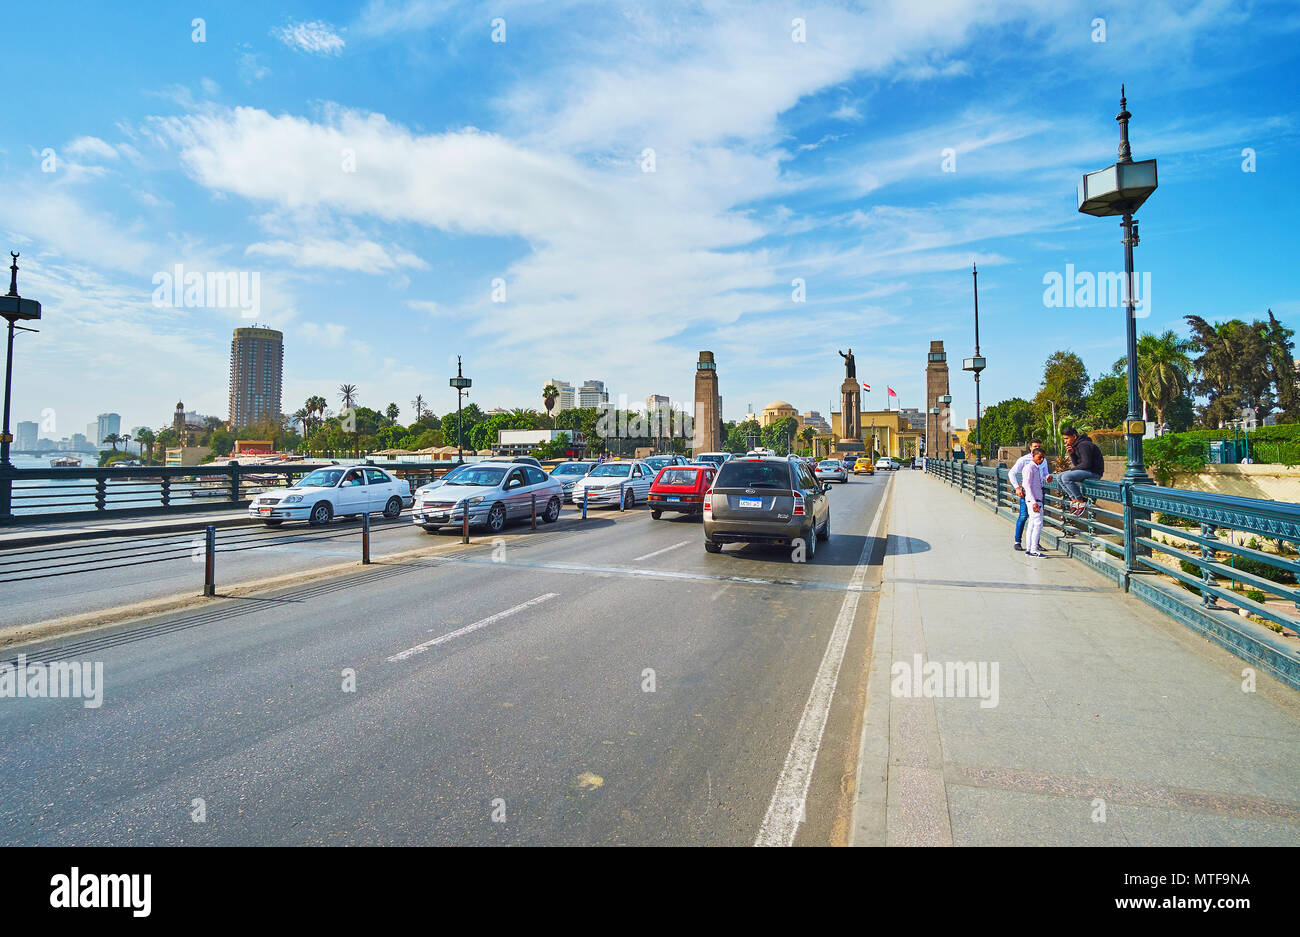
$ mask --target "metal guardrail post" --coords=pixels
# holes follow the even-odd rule
[[[161,477],[160,490],[162,507],[165,509],[170,506],[171,494],[170,490],[171,484],[171,478],[168,474]]]
[[[1002,504],[1003,490],[1003,480],[1000,468],[996,467],[994,468],[996,478],[995,485],[995,494],[994,513],[999,515]]]
[[[626,496],[627,492],[626,488],[620,487],[620,503],[619,508],[620,512],[626,511]]]
[[[106,504],[107,476],[101,475],[96,479],[95,492],[96,511],[102,511],[106,510]]]
[[[215,536],[216,530],[215,525],[206,525],[205,530],[205,572],[203,596],[215,596],[215,553],[216,549]]]
[[[1137,534],[1134,523],[1134,515],[1132,501],[1132,484],[1121,484],[1121,491],[1123,510],[1124,568],[1123,587],[1125,592],[1129,590],[1130,578],[1137,568],[1136,538]]]
[[[1217,529],[1214,524],[1202,523],[1200,527],[1202,536],[1208,540],[1218,540]],[[1202,589],[1202,604],[1209,608],[1217,608],[1217,597],[1207,590]],[[1206,562],[1215,562],[1215,551],[1203,543],[1200,549],[1201,559]],[[1201,570],[1203,582],[1208,586],[1216,586],[1216,578],[1208,568],[1203,566]]]
[[[12,479],[4,469],[0,469],[0,524],[8,521],[12,516]]]
[[[534,492],[530,494],[531,512],[531,529],[536,531],[537,527],[536,500],[536,493]]]
[[[240,468],[237,464],[236,466],[230,466],[231,480],[230,490],[232,503],[238,503],[240,492],[240,480],[239,476]]]
[[[589,494],[588,490],[584,487],[582,502],[582,519],[587,520]]]
[[[371,563],[370,554],[370,515],[368,511],[362,514],[362,565],[368,565]]]
[[[461,542],[464,544],[469,544],[469,516],[468,505],[462,502],[462,538]]]

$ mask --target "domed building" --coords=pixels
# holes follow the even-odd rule
[[[787,417],[799,418],[798,410],[789,403],[781,400],[776,400],[764,407],[761,413],[760,426],[765,427]]]

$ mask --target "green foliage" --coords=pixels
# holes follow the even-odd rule
[[[1265,602],[1267,597],[1265,593],[1257,589],[1250,589],[1245,592],[1245,597],[1255,602],[1260,603]]]
[[[1171,485],[1175,471],[1198,472],[1206,463],[1206,454],[1204,445],[1198,440],[1188,438],[1191,434],[1171,434],[1143,440],[1143,458],[1146,465],[1161,485]]]
[[[762,429],[756,420],[749,419],[735,425],[729,432],[724,446],[725,450],[734,454],[743,454],[751,448],[750,438],[752,437],[755,444],[759,444],[762,438]]]
[[[1295,574],[1289,571],[1272,565],[1262,560],[1247,557],[1233,556],[1229,558],[1229,565],[1236,569],[1249,574],[1281,584],[1288,585],[1296,584]]]

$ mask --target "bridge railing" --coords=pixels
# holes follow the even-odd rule
[[[1057,482],[1050,483],[1045,493],[1044,526],[1087,543],[1095,560],[1109,554],[1121,559],[1121,585],[1127,589],[1131,575],[1158,572],[1198,594],[1205,608],[1220,608],[1221,600],[1278,628],[1300,629],[1300,552],[1300,505],[1148,485],[1128,485],[1106,480],[1089,480],[1080,485],[1089,500],[1084,516],[1072,516]],[[1014,518],[1020,507],[1006,467],[951,460],[927,459],[926,471],[995,510]]]
[[[178,514],[188,511],[228,509],[247,505],[254,494],[269,488],[287,487],[316,468],[353,464],[322,462],[294,462],[268,465],[214,464],[185,467],[0,468],[0,524],[29,523],[53,519],[73,520],[113,513],[121,516]],[[363,463],[377,466],[411,482],[412,491],[456,466],[455,460],[420,463],[375,461]]]

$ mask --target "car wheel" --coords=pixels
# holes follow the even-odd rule
[[[810,525],[807,534],[803,537],[805,544],[807,562],[812,562],[815,556],[817,536],[816,531],[816,526],[815,521]]]
[[[503,504],[497,503],[490,509],[487,519],[487,526],[491,532],[496,533],[500,532],[505,527],[507,518],[505,509]]]
[[[828,514],[826,520],[819,535],[820,539],[825,540],[829,540],[831,523],[829,513]]]
[[[402,507],[401,499],[394,496],[387,501],[382,515],[387,518],[396,518],[400,514]]]
[[[712,554],[719,554],[722,550],[722,546],[706,538],[704,541],[705,552]]]
[[[628,488],[625,495],[625,508],[629,510],[635,506],[635,492]]]
[[[662,511],[655,509],[651,509],[651,515],[652,519],[657,520],[661,519],[662,515]]]
[[[543,521],[547,523],[553,523],[558,519],[561,509],[560,499],[554,495],[549,501],[545,512],[542,517]]]
[[[313,507],[309,516],[309,526],[321,526],[329,523],[333,517],[332,507],[329,502],[321,501]]]
[[[263,523],[269,527],[278,527],[284,522],[281,520],[268,520]]]

